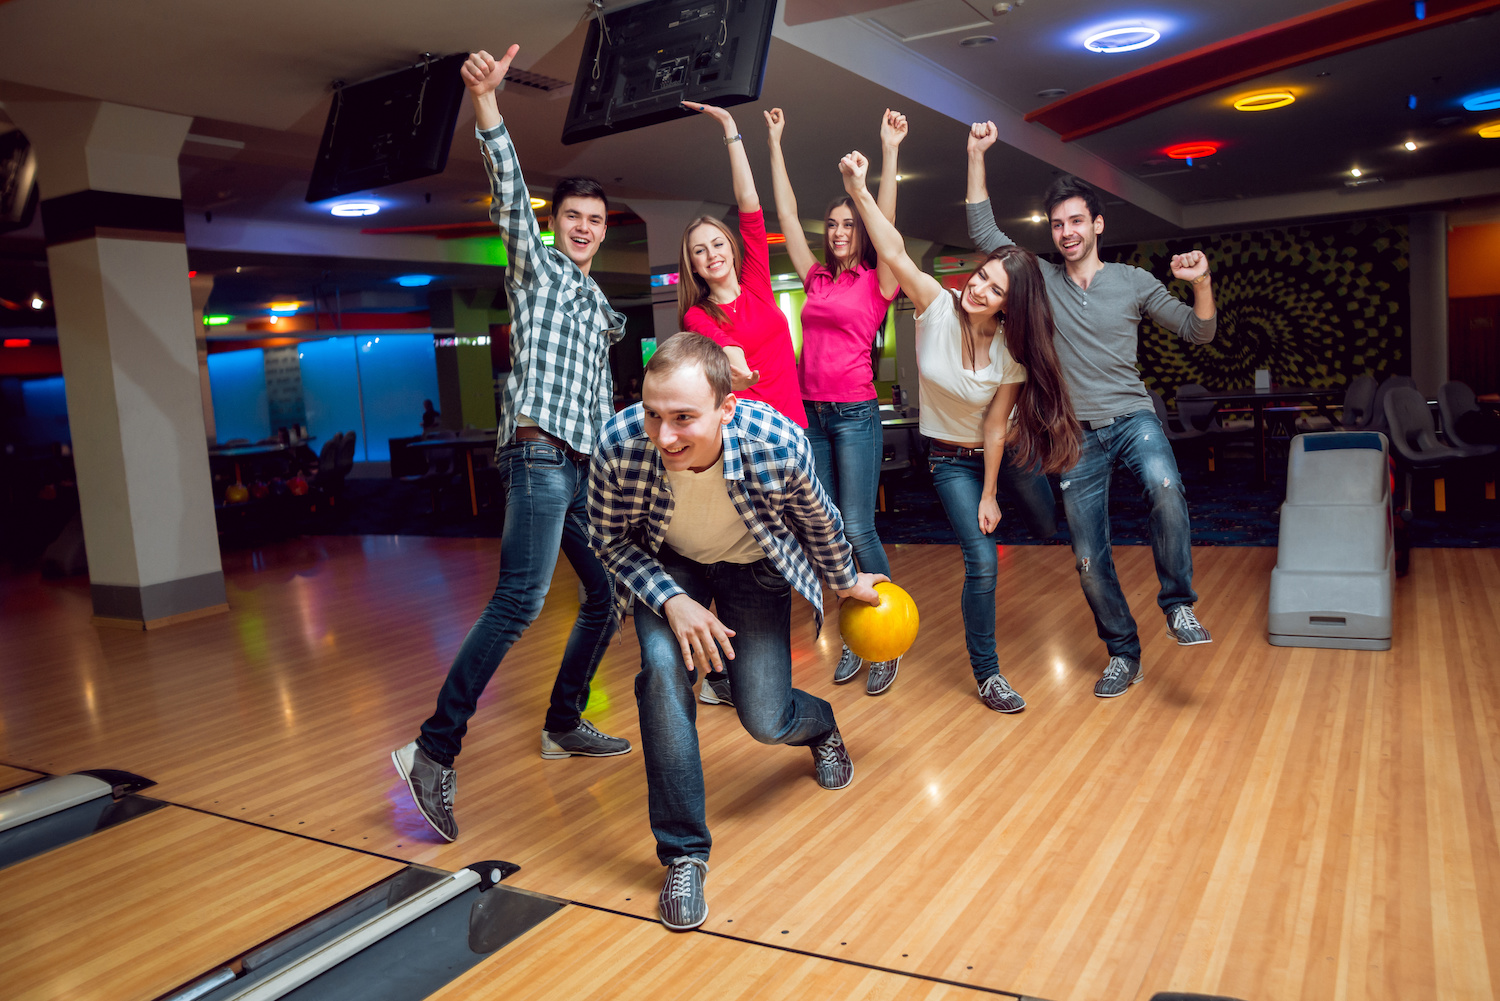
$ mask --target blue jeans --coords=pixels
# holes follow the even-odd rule
[[[819,481],[844,519],[845,536],[853,549],[859,571],[890,575],[890,564],[876,531],[874,518],[883,453],[883,437],[877,399],[855,402],[836,402],[804,401],[807,423],[806,436],[811,447]]]
[[[997,548],[992,536],[981,532],[978,520],[978,508],[983,486],[984,460],[982,455],[962,457],[935,455],[929,457],[929,467],[936,491],[961,546],[965,568],[961,607],[966,643],[974,676],[981,685],[999,672],[995,643],[996,612],[994,595],[998,568]],[[1056,503],[1050,484],[1040,472],[1021,469],[1010,462],[1008,453],[1000,466],[997,493],[1005,493],[1015,503],[1032,537],[1045,539],[1056,533]]]
[[[831,704],[792,687],[790,641],[791,587],[768,558],[749,564],[699,564],[664,547],[657,558],[692,599],[707,608],[713,601],[716,616],[736,634],[731,641],[737,657],[727,665],[735,709],[744,728],[760,743],[806,746],[820,742],[836,726]],[[649,817],[662,864],[684,855],[707,860],[712,842],[706,820],[704,781],[696,725],[696,702],[692,693],[697,673],[686,669],[677,639],[665,618],[638,601],[634,620],[641,651],[641,669],[635,681],[648,789]]]
[[[1081,585],[1095,618],[1097,631],[1111,655],[1140,660],[1141,647],[1137,627],[1118,580],[1112,556],[1108,500],[1113,467],[1123,462],[1142,486],[1144,499],[1150,504],[1149,532],[1160,586],[1158,603],[1163,611],[1198,601],[1192,586],[1191,529],[1185,493],[1171,446],[1154,412],[1147,410],[1130,414],[1096,430],[1084,429],[1079,462],[1061,477],[1062,497]]]
[[[616,626],[613,610],[614,581],[589,547],[586,504],[587,463],[576,463],[554,445],[535,441],[510,442],[497,453],[497,464],[505,485],[505,514],[500,549],[500,571],[495,592],[460,647],[438,697],[436,711],[422,726],[419,745],[432,759],[449,766],[457,755],[479,698],[508,650],[541,612],[561,549],[581,580],[586,594],[562,656],[544,726],[547,731],[566,732],[577,728],[589,696],[589,686]]]

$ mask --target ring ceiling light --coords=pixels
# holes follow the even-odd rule
[[[1271,110],[1292,104],[1295,100],[1295,95],[1288,91],[1278,91],[1260,93],[1246,96],[1233,101],[1233,109],[1244,112],[1251,112]]]
[[[1464,99],[1462,103],[1464,108],[1469,111],[1486,111],[1500,108],[1500,89],[1486,92],[1476,93]]]
[[[1500,121],[1481,127],[1478,131],[1479,136],[1483,138],[1500,138]]]
[[[359,217],[375,215],[380,209],[379,204],[372,201],[348,201],[333,205],[330,209],[331,214],[338,217]]]
[[[1220,148],[1217,144],[1205,142],[1194,142],[1181,144],[1163,150],[1167,156],[1174,159],[1194,159],[1207,157],[1216,154]]]
[[[1150,46],[1160,39],[1161,33],[1155,29],[1139,25],[1112,28],[1097,32],[1085,39],[1084,46],[1091,51],[1103,53],[1120,53],[1138,50]]]

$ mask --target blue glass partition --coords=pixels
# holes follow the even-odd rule
[[[433,336],[425,334],[362,334],[356,338],[360,381],[363,392],[364,423],[368,447],[366,454],[369,461],[389,460],[389,439],[420,434],[423,399],[440,400]]]
[[[213,403],[216,438],[220,443],[239,438],[255,442],[271,435],[263,352],[257,348],[238,351],[209,354],[207,360]]]
[[[367,440],[361,414],[360,402],[359,373],[355,357],[355,337],[347,336],[304,342],[298,348],[309,434],[315,437],[313,447],[317,451],[336,434],[352,430],[357,432],[356,462],[365,460]]]

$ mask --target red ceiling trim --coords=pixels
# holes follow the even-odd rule
[[[1201,95],[1294,66],[1500,9],[1500,0],[1427,0],[1425,19],[1416,20],[1410,0],[1348,0],[1338,4],[1191,51],[1087,88],[1025,115],[1025,120],[1038,122],[1058,133],[1064,142],[1078,139]]]

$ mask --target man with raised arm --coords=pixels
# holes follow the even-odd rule
[[[440,692],[434,714],[422,724],[420,736],[391,755],[424,818],[448,842],[458,836],[453,811],[457,777],[453,765],[478,700],[508,650],[541,611],[559,553],[566,555],[587,593],[562,656],[541,735],[543,758],[622,755],[632,749],[628,741],[603,734],[580,716],[588,701],[590,683],[616,626],[613,580],[589,546],[586,503],[588,463],[598,432],[614,410],[607,348],[623,335],[624,317],[612,308],[588,272],[605,234],[608,205],[603,187],[591,177],[565,177],[555,186],[551,205],[555,246],[544,245],[512,143],[499,112],[494,93],[519,49],[513,44],[498,61],[485,51],[473,53],[461,69],[476,115],[476,128],[492,190],[491,219],[498,224],[507,254],[506,286],[512,322],[510,349],[512,367],[502,394],[497,460],[507,494],[496,591],[461,645]]]
[[[1206,344],[1215,337],[1216,315],[1207,257],[1197,250],[1171,258],[1172,276],[1191,283],[1194,303],[1188,307],[1143,268],[1101,261],[1097,245],[1105,223],[1096,191],[1080,179],[1066,174],[1054,181],[1043,198],[1054,244],[1064,263],[1040,262],[1056,325],[1055,347],[1084,438],[1078,463],[1060,476],[1064,506],[1081,585],[1110,658],[1094,693],[1101,698],[1117,697],[1142,678],[1140,638],[1112,561],[1108,492],[1113,469],[1122,463],[1136,476],[1150,505],[1150,536],[1160,584],[1158,603],[1166,617],[1166,629],[1182,646],[1209,643],[1212,638],[1195,616],[1189,514],[1175,458],[1136,366],[1140,320],[1145,316],[1193,344]],[[994,122],[973,123],[968,141],[967,213],[970,237],[983,253],[1013,242],[996,225],[986,190],[984,153],[998,138]]]
[[[838,513],[819,483],[808,442],[798,426],[765,403],[734,397],[730,361],[720,346],[698,333],[682,332],[664,340],[646,367],[641,402],[626,408],[606,423],[591,463],[589,509],[595,549],[620,583],[620,612],[631,593],[637,598],[634,624],[642,655],[636,685],[651,823],[660,862],[669,869],[659,900],[659,919],[673,931],[699,927],[708,915],[703,886],[711,846],[693,692],[698,669],[728,671],[732,704],[745,728],[758,742],[810,747],[817,782],[823,789],[840,790],[852,782],[853,766],[828,702],[792,687],[789,631],[793,589],[811,603],[822,626],[821,578],[840,596],[879,604],[873,584],[888,577],[858,572]]]

